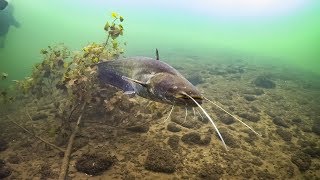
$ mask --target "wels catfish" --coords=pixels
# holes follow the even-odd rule
[[[217,127],[211,118],[201,105],[204,99],[213,104],[243,124],[257,134],[254,130],[242,121],[225,110],[217,104],[203,96],[195,86],[193,85],[175,69],[163,61],[160,61],[157,53],[157,59],[146,57],[133,57],[98,63],[98,79],[104,84],[109,84],[122,90],[125,94],[132,95],[136,95],[155,101],[173,105],[168,117],[169,118],[174,106],[191,107],[199,107],[212,124],[220,138],[226,150],[227,150],[226,144]]]

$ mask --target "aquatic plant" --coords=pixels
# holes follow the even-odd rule
[[[124,51],[124,49],[120,47],[118,42],[117,39],[119,36],[123,36],[123,33],[124,29],[122,24],[121,24],[124,20],[124,18],[120,15],[114,12],[112,12],[111,16],[113,19],[111,23],[108,22],[110,21],[107,21],[104,27],[104,29],[107,33],[108,35],[105,43],[104,44],[104,48],[107,48],[111,55],[111,57],[115,57],[118,55],[123,53]],[[108,48],[108,45],[110,38],[112,39],[111,44],[112,44],[111,48]],[[126,43],[123,44],[126,45]]]

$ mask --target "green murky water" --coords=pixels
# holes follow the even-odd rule
[[[20,24],[19,28],[11,26],[5,38],[4,47],[0,49],[0,71],[10,73],[10,79],[20,79],[30,73],[31,66],[36,62],[42,61],[39,52],[43,47],[57,43],[64,43],[74,50],[79,49],[91,42],[103,42],[106,37],[103,30],[103,26],[106,20],[110,19],[110,13],[114,11],[121,13],[125,18],[125,35],[123,40],[127,42],[126,55],[153,55],[154,49],[158,48],[162,57],[170,60],[169,54],[176,54],[180,56],[191,55],[208,58],[220,54],[239,54],[250,57],[255,56],[255,60],[268,61],[272,61],[276,65],[296,66],[302,69],[319,73],[320,62],[320,53],[318,49],[320,45],[320,24],[319,17],[320,3],[313,1],[284,1],[284,3],[254,3],[245,1],[241,4],[215,1],[208,3],[207,1],[173,2],[168,1],[160,2],[136,1],[137,2],[123,1],[104,2],[100,1],[73,1],[67,2],[60,0],[55,1],[37,0],[30,2],[17,0],[12,2],[13,9],[12,14]],[[2,15],[7,12],[1,12]]]

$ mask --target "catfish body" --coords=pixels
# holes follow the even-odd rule
[[[161,61],[147,57],[131,57],[117,60],[102,62],[98,64],[98,79],[104,84],[108,84],[116,87],[128,94],[135,94],[148,99],[173,105],[188,106],[196,106],[196,104],[183,94],[186,93],[195,99],[200,103],[202,102],[201,94],[195,87],[175,69],[169,65]]]

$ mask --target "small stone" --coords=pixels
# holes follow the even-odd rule
[[[48,117],[48,115],[44,113],[39,112],[39,113],[36,114],[32,116],[32,120],[37,121],[38,120],[47,119]]]
[[[291,141],[292,138],[292,134],[288,131],[285,130],[281,128],[277,128],[276,133],[285,141]]]
[[[320,148],[315,147],[311,148],[309,147],[305,149],[304,148],[303,152],[310,155],[312,158],[320,158]]]
[[[112,157],[102,157],[98,155],[94,154],[83,154],[76,162],[76,166],[75,166],[78,171],[83,172],[90,175],[94,176],[102,174],[103,172],[107,170],[112,166],[114,162],[114,158]]]
[[[258,87],[263,87],[261,88],[271,89],[276,87],[276,84],[272,81],[267,78],[268,77],[263,76],[259,76],[252,82]]]
[[[289,127],[285,121],[281,118],[280,117],[277,117],[273,118],[273,123],[279,126],[281,126],[287,128]]]
[[[221,128],[220,133],[224,140],[227,146],[234,148],[239,148],[240,146],[231,134],[228,133],[226,129],[222,129]],[[221,140],[219,136],[218,135],[218,134],[215,135]]]
[[[168,140],[168,143],[171,148],[175,150],[178,149],[179,145],[180,138],[178,137],[180,136],[175,135],[171,136]]]
[[[183,135],[181,139],[184,143],[192,145],[190,144],[199,144],[199,143],[201,139],[201,137],[199,133],[195,132],[190,132],[190,133]]]
[[[199,177],[202,179],[219,180],[223,174],[224,172],[223,168],[221,166],[214,163],[210,163],[212,164],[207,164],[203,166],[203,169],[202,167],[199,173]]]
[[[219,118],[222,123],[229,125],[235,122],[234,118],[227,114],[222,114],[224,115],[220,115]]]
[[[292,163],[293,163],[298,167],[301,172],[303,172],[309,169],[311,164],[311,157],[308,155],[304,153],[300,152],[297,153],[291,156],[291,159]]]
[[[173,132],[180,132],[181,130],[180,126],[179,128],[175,123],[169,123],[167,126],[167,130]]]
[[[145,133],[149,131],[149,126],[145,125],[138,125],[136,126],[132,126],[125,129],[132,132],[142,133]]]
[[[256,97],[252,95],[245,95],[244,98],[248,101],[252,101],[256,100]]]
[[[162,149],[159,147],[155,147],[150,150],[149,150],[144,167],[148,170],[156,172],[171,173],[175,172],[176,168],[177,161],[173,154],[170,150]]]
[[[253,122],[258,122],[260,120],[260,116],[257,114],[246,113],[242,113],[240,114],[239,115],[239,116]]]

